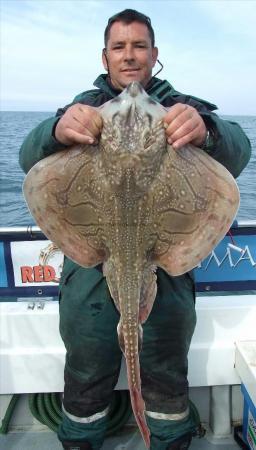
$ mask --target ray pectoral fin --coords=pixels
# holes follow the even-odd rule
[[[90,187],[97,179],[96,166],[94,152],[98,151],[88,146],[79,146],[58,153],[48,157],[38,163],[30,170],[25,179],[23,191],[29,208],[37,223],[45,235],[57,245],[64,254],[79,264],[86,267],[94,266],[102,262],[106,257],[105,246],[101,243],[99,221],[100,208],[98,202],[96,202],[94,192]]]
[[[239,204],[239,193],[234,179],[225,168],[202,151],[192,146],[187,146],[175,153],[170,147],[167,155],[164,166],[159,176],[155,197],[155,211],[157,240],[152,255],[152,261],[172,275],[180,275],[190,270],[198,265],[200,261],[206,257],[225,235],[233,221]]]
[[[106,260],[107,254],[105,247],[100,238],[99,215],[98,211],[89,204],[83,204],[82,212],[78,213],[74,207],[67,209],[63,215],[58,214],[58,223],[61,230],[61,238],[60,247],[65,254],[83,267],[89,267],[94,266],[103,262]],[[52,240],[56,241],[60,239],[55,235]]]
[[[85,233],[81,234],[79,232],[75,233],[70,231],[70,226],[65,226],[65,224],[60,221],[58,223],[61,230],[61,236],[59,237],[54,234],[48,233],[48,237],[61,249],[63,253],[78,264],[84,267],[93,267],[99,264],[104,262],[106,258],[106,251],[103,244],[101,248],[98,244],[96,246],[93,242],[94,238],[89,235],[87,237]]]
[[[174,228],[171,220],[164,228],[162,220],[162,228],[159,232],[159,237],[156,244],[155,249],[152,255],[152,259],[155,264],[161,267],[171,275],[176,276],[180,275],[194,268],[206,257],[225,235],[234,219],[226,218],[226,215],[216,213],[210,209],[207,213],[196,215],[190,226],[183,229],[178,230]]]

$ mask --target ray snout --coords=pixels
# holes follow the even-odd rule
[[[127,92],[131,97],[135,97],[143,93],[143,89],[140,83],[136,81],[134,81],[128,85],[127,88]]]
[[[137,81],[133,81],[123,90],[121,94],[98,108],[104,121],[111,121],[113,127],[117,122],[120,129],[119,118],[124,120],[123,124],[133,129],[139,118],[141,122],[147,117],[151,116],[152,119],[158,121],[166,114],[167,110],[160,104],[154,100],[146,93],[141,84]]]

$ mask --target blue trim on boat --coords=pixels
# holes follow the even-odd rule
[[[9,287],[13,288],[15,287],[14,280],[13,266],[12,262],[11,253],[10,242],[6,241],[5,243],[4,241],[4,251],[6,270],[7,278],[7,282]],[[0,288],[0,293],[2,290],[2,288]]]
[[[251,291],[256,289],[256,221],[252,224],[248,224],[241,226],[236,222],[234,222],[229,232],[212,252],[201,263],[194,271],[197,292],[217,292],[221,291],[232,292]],[[12,248],[11,243],[24,241],[29,242],[44,241],[48,240],[38,227],[21,227],[23,228],[4,229],[0,229],[0,242],[2,245],[4,255],[1,259],[0,264],[0,269],[3,273],[0,284],[0,301],[6,301],[5,298],[9,298],[9,301],[14,301],[18,298],[23,299],[34,297],[38,300],[44,297],[58,297],[58,284],[48,284],[42,278],[42,283],[37,281],[37,284],[32,286],[28,284],[15,286],[15,277],[17,277],[17,272],[14,276],[14,269],[12,261]],[[102,264],[95,268],[102,271]]]
[[[231,291],[247,291],[256,290],[256,280],[248,280],[246,281],[239,281],[205,282],[196,282],[196,291],[199,292],[206,292]]]

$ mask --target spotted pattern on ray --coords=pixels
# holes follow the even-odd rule
[[[177,151],[167,144],[162,120],[168,110],[149,98],[138,82],[133,82],[118,97],[97,108],[103,119],[102,134],[98,146],[75,146],[67,150],[61,151],[39,162],[28,174],[24,183],[24,194],[32,214],[44,233],[70,258],[82,266],[91,267],[103,262],[103,271],[111,294],[120,313],[118,332],[119,342],[126,358],[128,382],[134,414],[147,446],[150,438],[144,415],[144,404],[141,393],[139,358],[138,354],[142,343],[142,324],[150,314],[156,294],[156,266],[161,267],[173,276],[180,275],[198,265],[201,260],[209,254],[226,233],[233,220],[239,205],[239,193],[234,179],[225,168],[200,149],[188,145]]]

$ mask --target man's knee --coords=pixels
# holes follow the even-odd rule
[[[178,368],[167,371],[152,368],[150,372],[141,367],[142,389],[143,398],[145,402],[146,409],[150,411],[156,411],[162,413],[179,413],[185,411],[188,407],[188,386],[186,364],[178,371]]]
[[[76,416],[90,416],[98,412],[105,410],[109,405],[112,399],[113,391],[118,379],[120,366],[119,364],[114,370],[106,370],[102,373],[93,374],[93,376],[89,376],[90,374],[86,376],[79,376],[66,366],[64,375],[65,381],[63,403],[65,410],[69,413]]]

